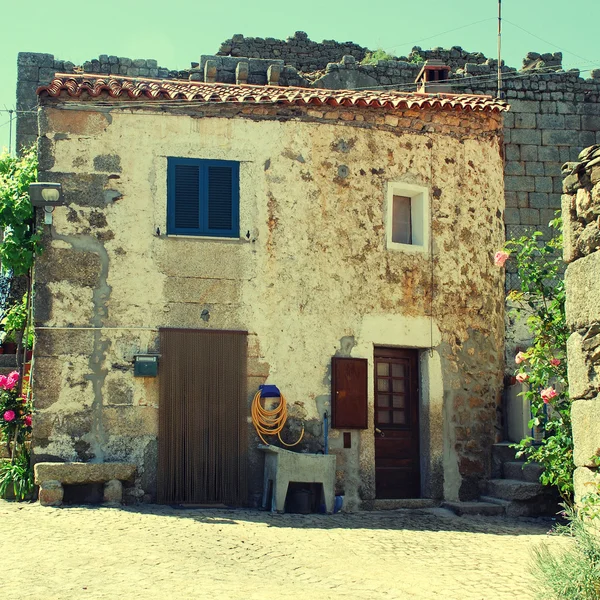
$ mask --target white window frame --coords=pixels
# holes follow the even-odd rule
[[[427,187],[399,182],[388,182],[386,194],[385,213],[386,246],[388,250],[396,250],[406,252],[417,252],[428,253],[430,246],[430,210],[429,191]],[[409,244],[400,243],[392,241],[393,196],[402,196],[411,198],[411,222],[413,243]]]

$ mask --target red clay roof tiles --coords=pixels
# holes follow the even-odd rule
[[[507,102],[481,95],[429,94],[393,91],[341,90],[253,85],[238,85],[175,80],[166,80],[104,76],[57,74],[51,83],[38,88],[37,94],[57,97],[63,92],[72,97],[78,98],[84,95],[96,99],[105,93],[112,98],[127,98],[136,100],[167,101],[188,101],[198,103],[223,103],[277,104],[305,106],[318,105],[398,109],[429,108],[444,110],[457,110],[499,112],[508,110]]]

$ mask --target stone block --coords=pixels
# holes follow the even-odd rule
[[[506,176],[505,179],[505,189],[508,191],[520,191],[531,192],[535,191],[535,181],[534,177],[522,176]]]
[[[531,208],[538,209],[545,209],[549,207],[548,193],[540,193],[534,192],[529,194],[529,204]]]
[[[520,220],[521,224],[526,225],[540,225],[540,215],[539,210],[530,208],[519,208],[520,216]]]
[[[556,102],[556,112],[559,114],[577,114],[577,109],[575,103],[571,102]]]
[[[60,481],[56,480],[46,480],[40,484],[39,497],[40,504],[43,506],[61,506],[64,495],[64,490]]]
[[[552,161],[561,162],[559,150],[557,147],[549,146],[540,146],[538,149],[538,159],[543,162]]]
[[[587,147],[595,144],[596,139],[596,135],[595,131],[581,131],[579,135],[579,147]]]
[[[556,210],[551,208],[546,209],[540,209],[540,225],[549,226],[549,223],[556,218]]]
[[[565,126],[565,119],[564,115],[554,114],[537,114],[537,126],[541,129],[563,129]]]
[[[600,115],[600,104],[591,101],[585,102],[583,98],[582,100],[576,104],[576,111],[573,112],[580,115]]]
[[[514,113],[514,118],[515,128],[520,129],[536,129],[536,117],[535,113]]]
[[[593,361],[593,353],[597,354],[597,348],[593,350],[592,357],[585,345],[590,343],[588,331],[584,334],[574,332],[569,338],[567,342],[567,351],[569,382],[569,394],[572,400],[587,399],[598,396],[597,395],[600,390],[600,365]]]
[[[505,146],[505,157],[507,161],[519,161],[521,157],[520,149],[519,145],[507,144]]]
[[[505,206],[508,208],[518,208],[517,192],[512,192],[506,191],[505,194]]]
[[[17,64],[20,65],[29,66],[48,67],[50,68],[54,66],[54,55],[50,54],[27,52],[19,52],[17,58]]]
[[[596,252],[571,263],[567,268],[565,276],[565,281],[567,288],[566,310],[567,322],[571,329],[577,329],[586,327],[591,323],[600,322],[600,295],[597,290],[600,279],[600,253]]]
[[[520,159],[523,161],[538,161],[538,152],[542,148],[535,145],[522,145],[520,148]]]
[[[544,145],[555,146],[578,146],[580,138],[580,131],[570,130],[546,130],[541,132],[542,138],[542,142]]]
[[[517,225],[521,223],[521,219],[520,214],[518,208],[509,208],[507,207],[504,214],[504,218],[505,224],[510,225]]]
[[[515,161],[507,161],[505,164],[504,174],[510,176],[520,176],[525,175],[524,163]]]
[[[536,113],[540,112],[540,101],[515,100],[511,102],[511,110],[515,115],[518,113]]]
[[[543,176],[535,176],[535,191],[538,192],[553,193],[553,185],[552,178]]]
[[[117,479],[113,479],[108,481],[104,484],[103,493],[103,503],[118,504],[122,503],[123,495],[123,487],[122,482]]]
[[[558,162],[559,161],[553,162],[549,161],[544,163],[544,175],[554,177],[562,177],[561,170],[562,163]],[[561,188],[562,190],[562,183]]]
[[[542,141],[542,133],[540,130],[532,129],[514,129],[511,133],[511,143],[516,144],[541,145]]]
[[[565,129],[581,129],[581,117],[578,115],[565,115]]]
[[[151,406],[105,406],[102,411],[102,417],[104,429],[109,436],[152,436],[156,437],[158,433],[158,413],[157,409]]]
[[[535,176],[541,176],[545,175],[544,167],[543,163],[539,162],[526,162],[525,165],[525,169],[526,175]]]
[[[572,427],[574,447],[574,462],[577,467],[585,466],[594,467],[593,457],[600,456],[600,397],[590,400],[577,400],[572,403],[571,412]]]
[[[65,485],[74,485],[92,483],[104,483],[108,481],[116,479],[122,481],[128,481],[133,479],[136,471],[136,465],[129,463],[61,463],[39,462],[34,467],[35,484],[41,485],[51,481],[59,482]]]
[[[19,64],[17,74],[18,80],[23,81],[30,81],[39,82],[39,67],[35,66],[23,65]]]
[[[575,496],[575,502],[580,503],[583,497],[593,493],[598,493],[598,485],[600,485],[600,474],[596,470],[585,467],[579,467],[575,469],[573,477]]]

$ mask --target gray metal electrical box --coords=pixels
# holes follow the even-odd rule
[[[134,377],[156,377],[158,373],[158,355],[136,355],[134,358]]]

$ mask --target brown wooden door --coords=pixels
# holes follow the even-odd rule
[[[332,357],[332,427],[338,429],[366,429],[368,425],[368,359]]]
[[[160,329],[161,358],[159,364],[160,393],[159,402],[158,476],[157,497],[159,503],[223,504],[240,507],[247,503],[247,332],[180,329]]]
[[[376,498],[420,498],[420,469],[419,432],[418,355],[416,350],[389,348],[375,348],[375,372],[374,376],[375,388],[375,456],[376,478]]]

